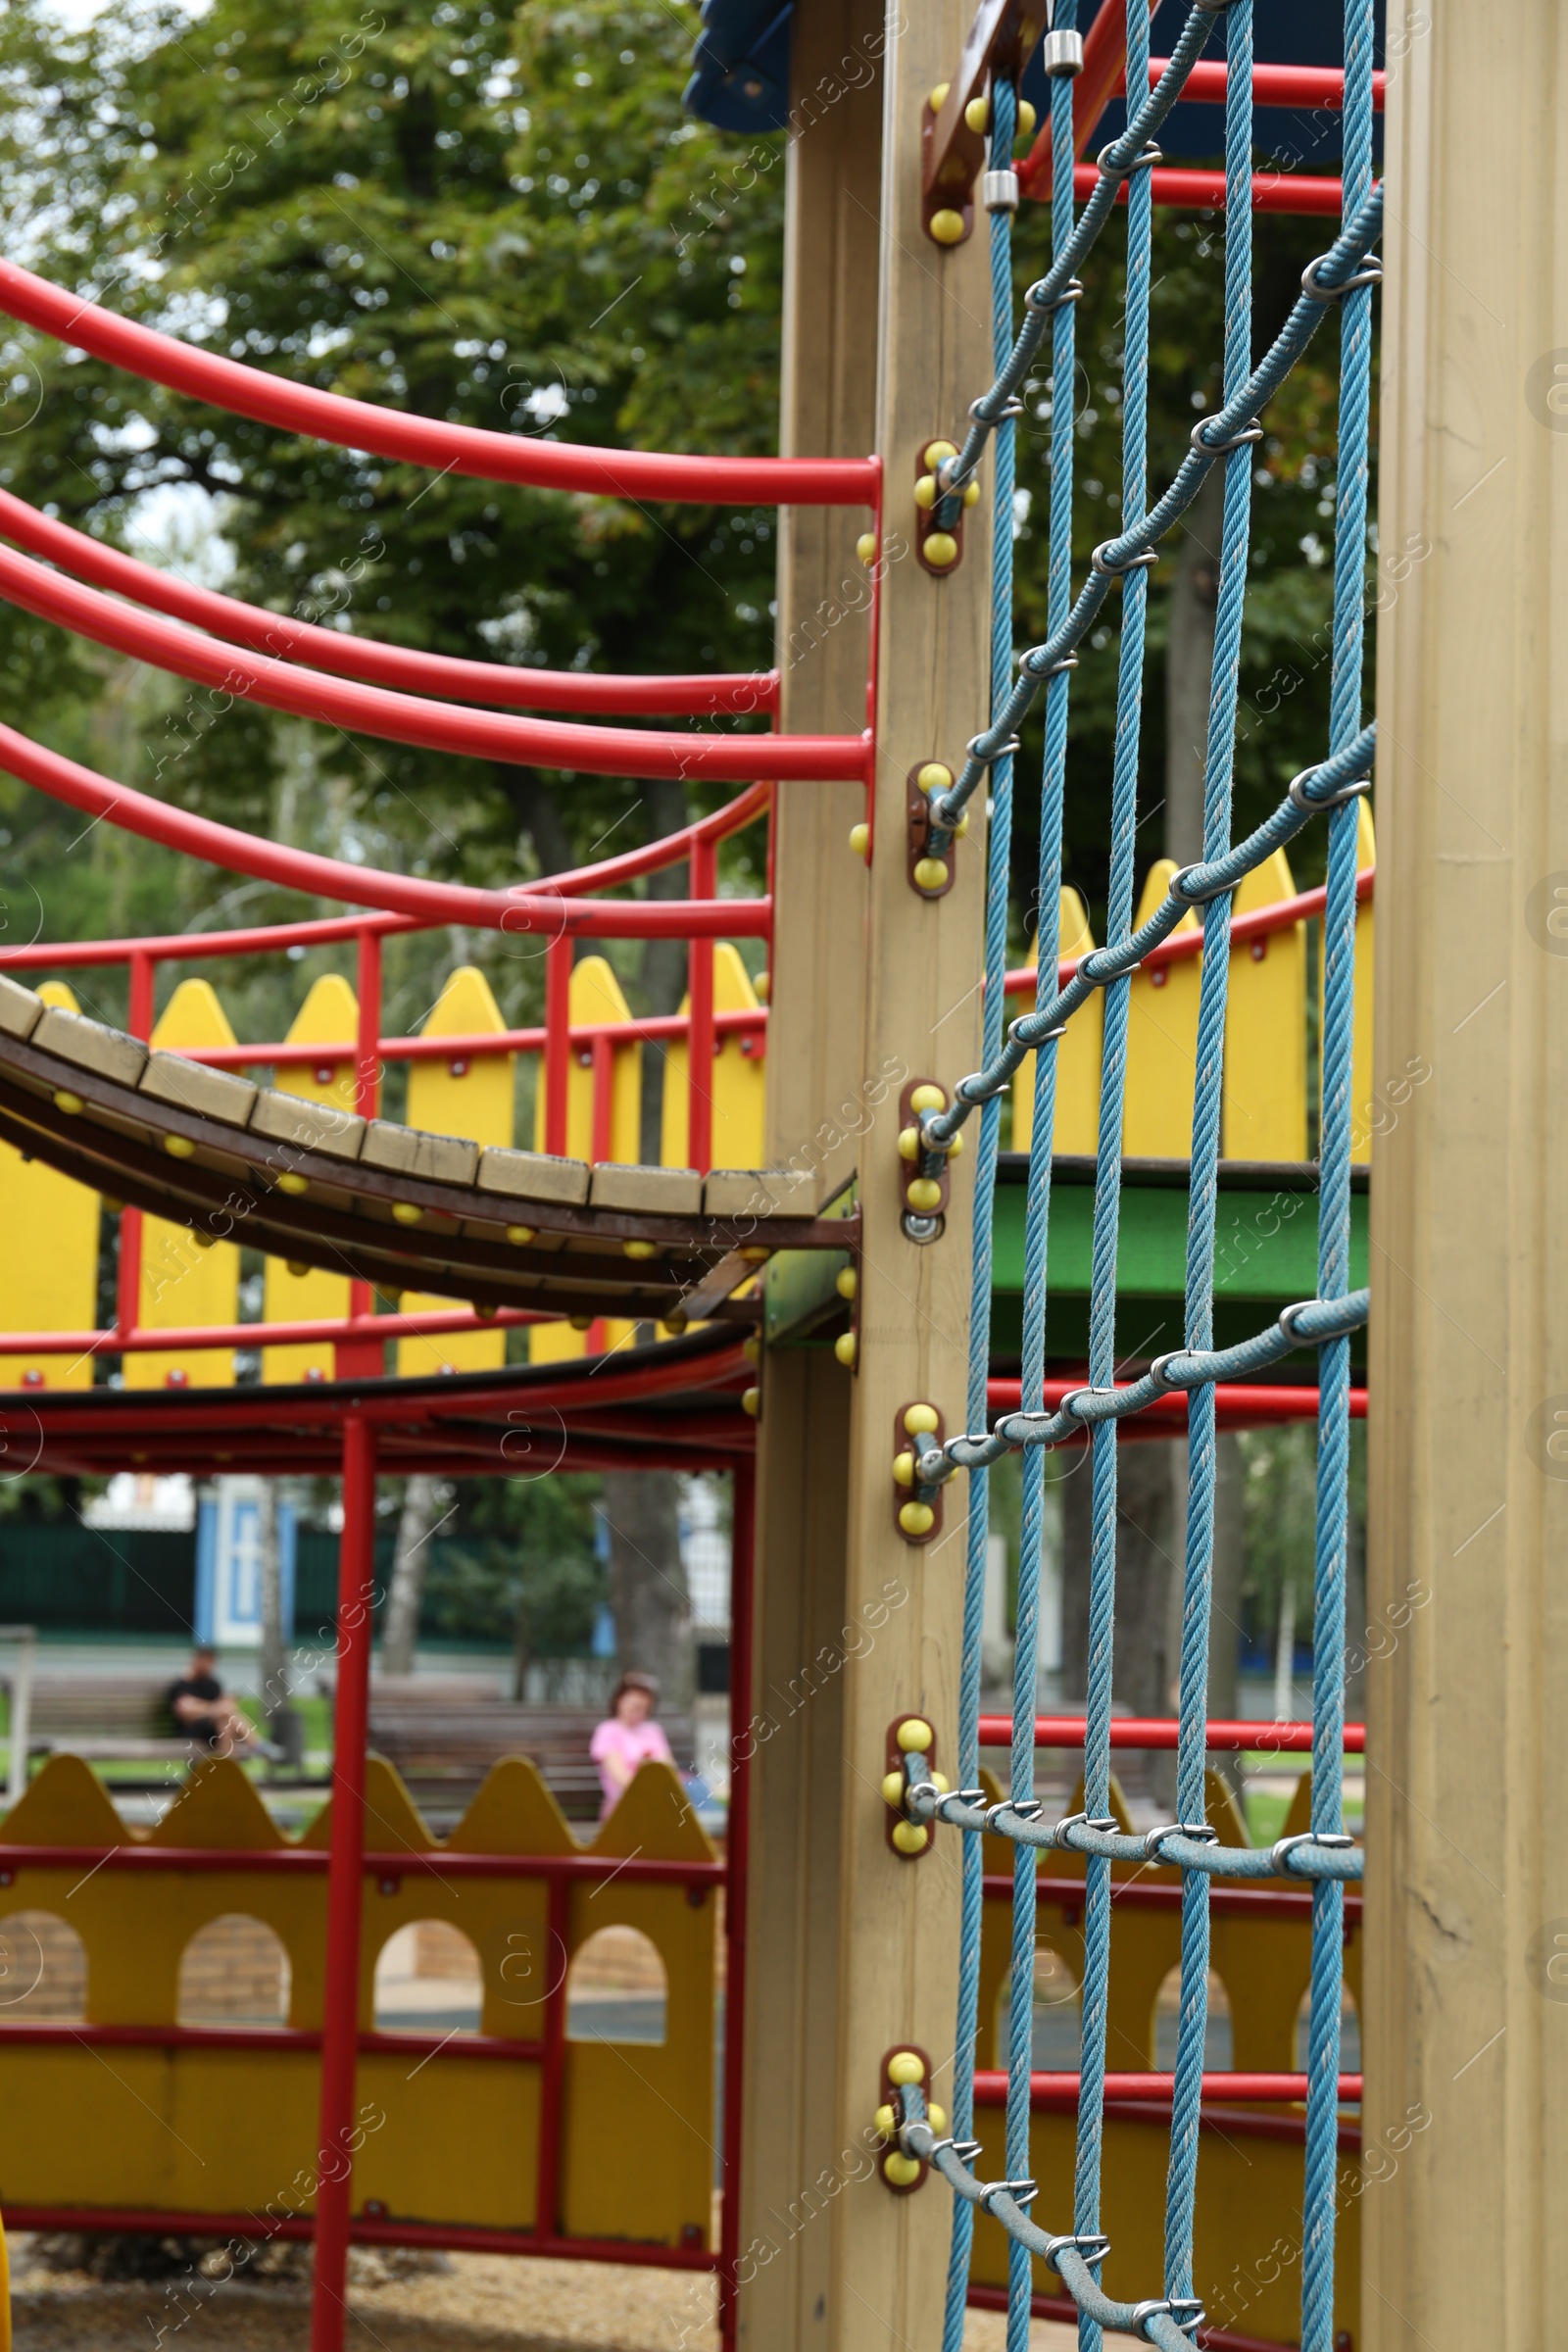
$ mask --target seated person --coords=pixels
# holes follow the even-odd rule
[[[177,1729],[200,1741],[215,1755],[245,1755],[259,1752],[260,1744],[255,1729],[233,1700],[226,1695],[215,1672],[216,1654],[210,1647],[197,1646],[188,1673],[171,1687],[167,1699]]]
[[[622,1674],[611,1701],[611,1715],[594,1730],[589,1750],[599,1770],[603,1794],[600,1820],[608,1817],[645,1760],[674,1761],[662,1727],[652,1719],[658,1696],[658,1683],[650,1676],[632,1670]]]

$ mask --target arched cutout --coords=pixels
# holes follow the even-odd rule
[[[181,1955],[176,2015],[181,2026],[223,2026],[281,2027],[288,2023],[291,1972],[287,1950],[272,1927],[248,1914],[223,1914],[208,1923],[193,1936]]]
[[[1032,2047],[1032,2066],[1038,2071],[1074,2071],[1079,2065],[1081,2039],[1081,2002],[1078,1983],[1064,1959],[1048,1943],[1040,1941],[1036,1944]],[[1005,2067],[1009,2045],[1011,1983],[1010,1971],[999,1990],[996,2018],[997,2065]]]
[[[479,2034],[484,1984],[478,1951],[466,1934],[446,1920],[429,1919],[413,1922],[397,1930],[382,1946],[375,1969],[374,2019],[377,2031],[430,2034]]]
[[[571,1963],[567,1984],[567,2036],[575,2040],[659,2045],[666,2039],[667,1979],[662,1956],[648,1936],[628,1925],[612,1925],[599,1930],[580,1946]]]
[[[79,2023],[85,2019],[86,1962],[84,1947],[75,1930],[51,1912],[23,1910],[0,1919],[0,2031],[15,2021]]]
[[[1233,2065],[1233,2036],[1229,1999],[1221,1978],[1210,1969],[1207,1982],[1207,2015],[1203,2065],[1205,2072],[1231,2072]],[[1178,1963],[1166,1974],[1156,1996],[1154,2015],[1154,2064],[1157,2071],[1174,2072],[1179,2034],[1181,1969]]]
[[[1361,2052],[1359,2016],[1348,1984],[1342,1984],[1341,2000],[1340,2042],[1340,2073],[1361,2073]],[[1311,1996],[1309,1987],[1303,1992],[1298,2013],[1295,2037],[1295,2064],[1298,2072],[1306,2072],[1308,2066],[1309,2027]]]

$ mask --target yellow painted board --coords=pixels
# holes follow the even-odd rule
[[[339,1318],[350,1311],[349,1277],[310,1266],[292,1273],[284,1260],[268,1257],[265,1270],[264,1318],[270,1322]],[[287,1033],[288,1044],[337,1045],[358,1039],[358,1004],[354,990],[340,974],[325,974],[316,980]],[[353,1058],[311,1065],[284,1065],[275,1076],[278,1091],[352,1113],[356,1106],[356,1076]],[[263,1350],[263,1379],[270,1384],[332,1378],[334,1351],[329,1342],[317,1345],[270,1348]]]
[[[1057,1048],[1054,1151],[1093,1155],[1097,1150],[1100,1085],[1103,1025],[1103,996],[1098,989],[1071,1018]],[[1059,896],[1059,956],[1074,957],[1088,954],[1096,944],[1083,898],[1072,886],[1062,886]],[[1032,1053],[1024,1060],[1013,1080],[1012,1149],[1026,1152],[1031,1147],[1037,1059]],[[1034,1008],[1038,1000],[1009,999],[1004,1023]],[[1038,937],[1030,949],[1029,963],[1037,964]]]
[[[641,1045],[631,1044],[614,1050],[609,1159],[634,1165],[641,1160]],[[572,1026],[630,1021],[630,1010],[612,967],[605,957],[596,955],[584,957],[573,966],[568,997],[569,1018]],[[566,1156],[593,1160],[594,1071],[592,1054],[585,1049],[573,1054],[568,1076]],[[586,1351],[587,1334],[579,1333],[564,1321],[532,1328],[529,1332],[529,1360],[536,1363],[579,1359]],[[542,1070],[536,1096],[534,1150],[545,1150],[546,1090]],[[622,1319],[605,1319],[604,1345],[609,1349],[622,1344],[635,1327]]]
[[[1187,1159],[1191,1152],[1200,991],[1200,957],[1187,957],[1134,975],[1130,988],[1125,1112],[1122,1149],[1126,1155]],[[1166,898],[1170,879],[1178,869],[1174,860],[1161,858],[1149,870],[1135,917],[1135,929],[1151,918]],[[1178,934],[1200,930],[1196,916],[1188,910],[1175,927]]]
[[[189,1228],[150,1216],[143,1218],[139,1324],[147,1330],[232,1324],[238,1321],[239,1247],[225,1240],[202,1248]],[[169,1051],[234,1045],[235,1035],[212,985],[201,977],[182,980],[152,1034],[152,1046]],[[233,1384],[234,1353],[232,1348],[134,1352],[124,1356],[124,1386],[132,1389]]]
[[[764,1123],[764,1076],[761,1035],[730,1035],[720,1041],[712,1062],[711,1165],[718,1168],[758,1168],[763,1164]],[[668,1168],[688,1166],[690,1051],[683,1040],[669,1045],[664,1060],[662,1122],[661,1163]],[[720,941],[715,946],[713,961],[713,1001],[715,1013],[757,1010],[760,1001],[734,944]],[[682,1017],[690,1014],[689,995],[680,1006]]]
[[[1243,944],[1231,954],[1226,1017],[1222,1151],[1227,1157],[1246,1160],[1301,1161],[1307,1157],[1306,1086],[1306,1023],[1307,978],[1305,923],[1297,921],[1291,928]],[[1289,900],[1296,891],[1287,857],[1280,849],[1244,879],[1233,900],[1233,912],[1239,916]]]
[[[16,1333],[94,1329],[97,1319],[97,1284],[101,1197],[34,1159],[25,1161],[14,1147],[0,1144],[0,1223],[8,1236],[31,1236],[34,1247],[8,1247],[0,1255],[0,1330]],[[93,1358],[41,1354],[0,1356],[0,1388],[30,1387],[76,1390],[92,1386]],[[37,992],[46,1004],[74,1011],[80,1010],[74,993],[64,982],[45,981]]]
[[[471,1141],[487,1147],[510,1147],[514,1139],[514,1055],[508,1054],[420,1059],[410,1062],[406,1121],[410,1127]],[[507,1025],[483,972],[468,964],[454,970],[420,1031],[426,1037],[501,1034]],[[505,1363],[506,1334],[497,1331],[405,1339],[398,1344],[397,1370],[403,1376],[497,1368]],[[403,1295],[402,1310],[408,1313],[434,1312],[463,1303],[447,1298],[411,1292]]]

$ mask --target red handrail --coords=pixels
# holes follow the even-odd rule
[[[680,733],[564,722],[455,706],[347,678],[331,678],[278,660],[264,661],[107,597],[6,547],[0,547],[0,595],[23,610],[138,661],[215,691],[334,726],[423,748],[521,764],[638,777],[710,778],[751,783],[760,773],[794,780],[862,780],[867,772],[871,737]]]
[[[405,690],[528,709],[651,715],[772,713],[778,706],[778,673],[625,676],[523,666],[440,656],[325,628],[202,588],[122,553],[38,512],[0,488],[0,531],[29,552],[95,585],[266,657],[303,662],[329,673]]]
[[[149,329],[53,285],[12,262],[0,262],[0,311],[110,365],[233,414],[356,451],[494,481],[614,497],[730,504],[875,506],[880,468],[876,459],[713,458],[605,449],[503,433],[413,416],[295,383]]]
[[[1239,1752],[1312,1752],[1314,1728],[1310,1723],[1213,1719],[1205,1725],[1205,1744],[1210,1751]],[[1109,1737],[1110,1747],[1168,1750],[1176,1748],[1180,1727],[1176,1718],[1112,1718]],[[1034,1744],[1038,1747],[1081,1747],[1084,1741],[1085,1717],[1038,1715],[1035,1720]],[[1012,1717],[1002,1715],[982,1715],[978,1734],[981,1746],[1009,1746],[1012,1739]],[[1354,1753],[1364,1752],[1365,1726],[1348,1722],[1343,1727],[1345,1751]]]
[[[1255,106],[1343,111],[1345,75],[1342,68],[1254,62],[1251,71],[1252,99]],[[1226,104],[1229,66],[1221,60],[1200,60],[1191,68],[1182,94],[1182,103]],[[1374,112],[1385,110],[1387,75],[1383,70],[1375,70],[1372,76]],[[1149,61],[1149,86],[1152,90],[1171,61],[1153,56]],[[1111,96],[1125,93],[1125,71],[1118,75]]]
[[[1215,1403],[1221,1426],[1227,1429],[1273,1426],[1318,1416],[1319,1390],[1314,1386],[1238,1382],[1214,1384]],[[1155,1436],[1188,1429],[1187,1392],[1172,1391],[1156,1397],[1122,1424],[1123,1436]],[[1022,1381],[994,1377],[987,1382],[988,1408],[993,1415],[1021,1410]],[[1043,1386],[1043,1409],[1056,1411],[1066,1396],[1085,1387],[1084,1375],[1047,1380]],[[1352,1419],[1366,1419],[1368,1391],[1362,1386],[1349,1390],[1349,1411]],[[1130,1381],[1116,1384],[1122,1391],[1133,1385]]]

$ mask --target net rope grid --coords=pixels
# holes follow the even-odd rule
[[[967,1415],[973,1436],[914,1439],[914,1496],[927,1500],[960,1468],[970,1477],[956,1793],[932,1779],[919,1752],[905,1758],[906,1814],[963,1831],[960,1975],[951,2136],[934,2131],[919,2083],[900,2086],[895,2138],[904,2156],[934,2166],[956,2192],[943,2352],[960,2352],[974,2210],[990,2212],[1008,2237],[1007,2352],[1027,2352],[1034,2256],[1054,2268],[1077,2307],[1081,2352],[1096,2352],[1106,2328],[1186,2352],[1204,2319],[1194,2289],[1194,2216],[1207,1998],[1210,1879],[1296,1875],[1312,1886],[1300,2352],[1332,2352],[1344,1881],[1361,1878],[1362,1853],[1343,1828],[1342,1784],[1350,1336],[1367,1322],[1368,1294],[1348,1286],[1357,797],[1368,790],[1376,730],[1361,723],[1372,292],[1383,197],[1373,178],[1373,0],[1345,0],[1343,228],[1329,252],[1307,267],[1290,318],[1255,368],[1251,366],[1251,0],[1196,0],[1166,69],[1122,134],[1101,152],[1099,181],[1075,220],[1071,66],[1052,77],[1053,259],[1014,336],[1010,273],[1016,86],[993,83],[988,204],[996,373],[959,451],[938,469],[933,523],[950,525],[994,436],[992,716],[951,788],[932,794],[930,849],[940,856],[984,775],[991,774],[981,1068],[903,1140],[933,1175],[979,1108]],[[1306,1344],[1319,1357],[1311,1829],[1265,1849],[1225,1848],[1204,1816],[1207,1658],[1215,1472],[1215,1382],[1261,1369]],[[1320,813],[1327,818],[1317,1298],[1287,1307],[1272,1328],[1223,1351],[1212,1348],[1215,1230],[1231,894],[1243,878]],[[1232,776],[1252,476],[1260,415],[1333,306],[1342,318],[1328,758],[1297,777],[1275,812],[1243,843],[1231,844]],[[1118,1389],[1113,1337],[1130,975],[1188,910],[1202,908],[1183,1347]],[[1166,2194],[1163,2293],[1131,2304],[1102,2288],[1101,2176],[1112,1861],[1174,1863],[1183,1870],[1180,2006]],[[1109,1805],[1118,1422],[1174,1389],[1188,1392],[1190,1474],[1180,1657],[1176,1821],[1137,1837],[1121,1833]],[[1153,140],[1220,18],[1227,64],[1223,405],[1199,420],[1170,487],[1149,507],[1147,446]],[[1012,669],[1012,538],[1017,395],[1050,326],[1054,383],[1072,382],[1078,271],[1109,218],[1127,182],[1122,532],[1095,549],[1083,587],[1071,596],[1072,402],[1052,404],[1048,637]],[[1003,1029],[1013,763],[1019,723],[1043,689],[1046,697],[1037,954],[1042,973],[1057,964],[1069,684],[1078,649],[1116,581],[1123,587],[1105,942],[1046,1004]],[[1137,777],[1149,567],[1213,465],[1224,464],[1223,523],[1203,797],[1203,859],[1177,872],[1156,914],[1132,931]],[[1083,1812],[1051,1825],[1034,1795],[1034,1728],[1045,1448],[1088,1433],[1093,1506]],[[1037,1853],[1053,1847],[1086,1855],[1080,2079],[1072,2228],[1050,2232],[1031,2221],[1030,2126]],[[1088,1385],[1044,1411],[1046,1282],[1057,1038],[1095,988],[1105,992],[1094,1220]],[[993,1201],[1003,1091],[1032,1049],[1037,1060],[1026,1214],[1021,1408],[986,1431]],[[992,1806],[977,1782],[988,1465],[1015,1447],[1024,1455],[1009,1793]],[[973,2079],[979,1979],[983,1832],[1013,1841],[1014,1871],[1004,2181],[974,2178]],[[1127,89],[1149,85],[1148,0],[1127,0]],[[1077,0],[1056,0],[1052,29],[1072,31]]]

